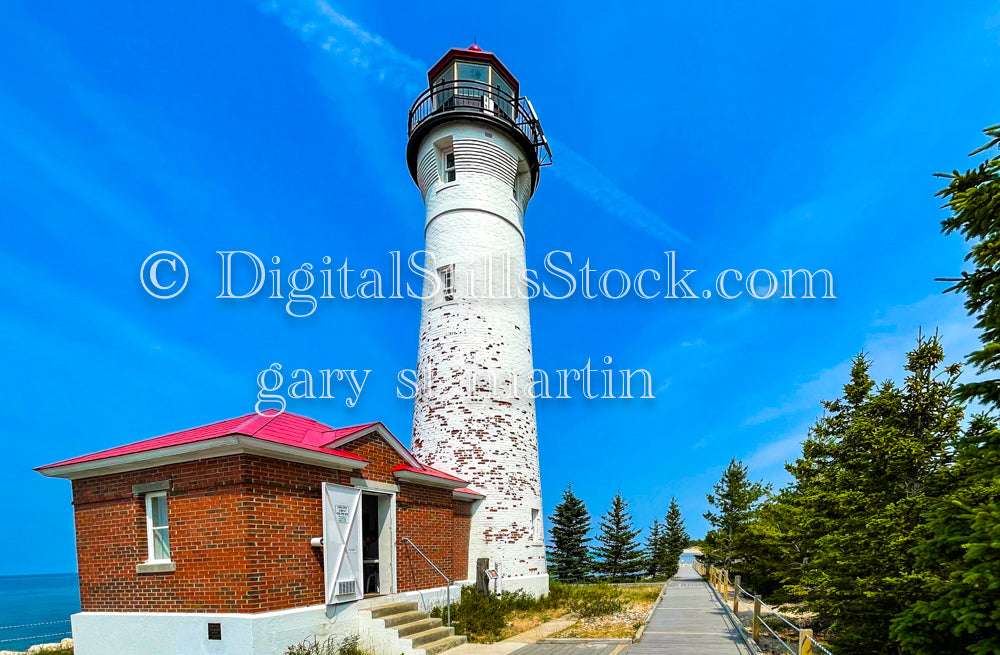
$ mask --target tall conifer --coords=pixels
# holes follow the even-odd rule
[[[645,559],[640,545],[636,539],[641,530],[633,527],[633,517],[628,511],[628,504],[619,492],[612,501],[612,505],[601,520],[600,533],[597,538],[599,544],[594,550],[597,559],[596,570],[612,582],[635,578],[643,570]]]
[[[590,573],[592,564],[588,549],[590,522],[591,517],[583,501],[573,494],[571,484],[563,493],[562,502],[557,505],[549,519],[551,540],[548,550],[549,573],[561,581],[578,582],[584,580]]]

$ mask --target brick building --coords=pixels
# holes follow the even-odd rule
[[[78,654],[129,653],[128,643],[146,644],[135,652],[216,652],[202,649],[213,640],[228,645],[255,643],[251,650],[221,650],[217,652],[282,652],[282,647],[313,635],[358,632],[357,610],[416,599],[426,608],[444,602],[446,580],[427,562],[428,558],[452,581],[465,581],[472,505],[483,498],[460,479],[419,462],[380,422],[335,429],[308,418],[286,413],[271,417],[252,414],[52,464],[37,469],[46,476],[72,479],[82,611],[72,619]],[[166,650],[150,649],[149,630],[159,625],[169,634]],[[223,638],[210,640],[209,624],[217,624]],[[196,650],[176,649],[177,643],[198,643]],[[267,634],[255,634],[256,626],[267,626]]]

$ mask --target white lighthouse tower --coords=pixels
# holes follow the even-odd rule
[[[413,431],[413,452],[424,462],[467,479],[484,498],[474,504],[470,533],[469,578],[476,576],[477,561],[487,557],[490,568],[500,572],[502,589],[545,593],[548,588],[544,542],[535,405],[532,393],[532,351],[525,269],[524,213],[538,182],[539,168],[551,162],[549,149],[530,102],[520,94],[518,82],[496,56],[474,45],[450,50],[428,73],[428,88],[415,102],[409,114],[408,166],[425,203],[426,269],[436,272],[436,283],[424,283]]]

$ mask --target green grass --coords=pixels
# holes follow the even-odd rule
[[[522,591],[483,596],[471,587],[463,588],[460,601],[452,605],[452,624],[457,634],[467,636],[472,643],[492,643],[512,636],[511,629],[523,630],[569,612],[588,618],[610,615],[621,611],[640,595],[644,597],[651,594],[653,600],[659,592],[658,586],[653,592],[645,588],[641,591],[620,588],[605,583],[568,585],[553,581],[548,594],[536,599]],[[444,619],[445,608],[437,607],[432,610],[431,616]]]

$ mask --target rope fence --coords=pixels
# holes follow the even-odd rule
[[[69,630],[62,632],[39,634],[25,634],[15,637],[8,637],[1,631],[8,630],[34,628],[45,626],[67,625],[72,622],[68,619],[63,620],[24,624],[0,626],[0,644],[9,644],[15,642],[27,642],[42,643],[41,640],[45,639],[71,637],[73,633]],[[0,650],[4,650],[1,646]]]
[[[45,622],[27,624],[4,626],[0,626],[0,630],[9,629],[32,627],[47,625],[53,625],[57,624],[70,623],[69,619],[64,620]]]
[[[31,635],[13,638],[0,639],[0,643],[8,643],[18,641],[24,641],[31,640],[54,637],[67,637],[71,635],[71,632],[62,632],[60,633],[52,633],[40,635]]]
[[[816,640],[811,629],[801,628],[772,607],[762,602],[759,595],[753,594],[741,586],[741,576],[737,575],[730,579],[729,571],[695,562],[695,568],[709,583],[724,605],[730,608],[738,620],[740,603],[748,608],[752,605],[753,613],[751,628],[752,639],[755,643],[759,642],[762,627],[776,639],[786,651],[792,655],[834,655],[828,649]],[[777,618],[791,629],[797,637],[796,641],[790,642],[783,638],[765,620],[763,615],[765,610]]]

